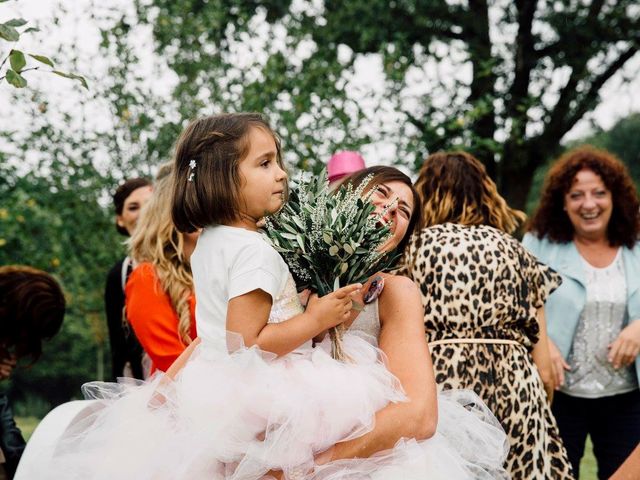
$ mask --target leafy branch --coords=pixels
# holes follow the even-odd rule
[[[11,49],[0,64],[0,81],[4,80],[15,88],[24,88],[28,84],[27,79],[22,75],[26,72],[33,70],[41,70],[41,66],[32,66],[27,64],[27,57],[51,68],[43,71],[74,80],[78,81],[85,89],[89,88],[86,80],[83,76],[58,70],[51,59],[45,56],[33,53],[26,54],[22,51],[17,49]],[[15,18],[0,24],[0,40],[13,43],[17,42],[23,34],[38,31],[36,27],[29,27],[20,32],[18,29],[27,25],[27,21],[21,18]],[[8,60],[10,65],[5,69]]]

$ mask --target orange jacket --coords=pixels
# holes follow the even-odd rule
[[[152,264],[146,262],[138,265],[131,274],[125,286],[125,296],[126,316],[143,348],[153,362],[151,373],[158,369],[162,371],[166,371],[186,347],[178,332],[178,316],[171,303],[170,296],[162,289]],[[197,334],[195,320],[195,297],[193,293],[189,297],[191,317],[190,337],[195,340]]]

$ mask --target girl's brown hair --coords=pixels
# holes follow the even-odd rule
[[[598,175],[612,195],[613,206],[612,213],[607,229],[607,239],[613,247],[622,245],[632,248],[637,240],[640,232],[639,201],[635,187],[625,165],[609,152],[586,145],[568,151],[556,160],[547,174],[541,195],[540,204],[531,219],[527,229],[540,238],[547,237],[554,242],[565,243],[572,241],[574,236],[574,228],[564,209],[565,195],[570,191],[577,173],[585,169],[590,170]]]
[[[340,186],[352,185],[355,189],[370,175],[372,175],[369,185],[365,191],[366,192],[378,185],[396,181],[402,182],[410,188],[413,196],[413,208],[407,230],[406,234],[397,246],[398,252],[403,252],[413,232],[419,228],[419,224],[421,208],[421,199],[410,178],[402,172],[396,168],[388,166],[374,166],[357,171],[341,180]]]
[[[241,181],[238,165],[248,152],[250,147],[247,137],[251,128],[261,128],[273,135],[277,151],[277,160],[280,166],[284,168],[281,156],[280,140],[263,117],[256,113],[238,113],[216,115],[195,120],[188,125],[178,140],[175,153],[175,176],[173,192],[172,217],[177,229],[182,232],[190,232],[214,224],[228,224],[238,219],[240,203],[239,192]]]
[[[450,222],[466,225],[488,225],[511,234],[525,221],[526,216],[523,212],[510,208],[502,196],[498,193],[496,185],[488,175],[484,166],[478,159],[463,151],[438,152],[429,156],[424,162],[420,170],[416,188],[423,202],[421,222],[423,227]]]
[[[184,240],[182,234],[174,226],[171,216],[171,191],[174,180],[172,173],[174,164],[168,163],[160,167],[152,195],[141,212],[137,227],[129,242],[129,249],[130,255],[136,263],[150,262],[153,266],[161,287],[168,295],[172,305],[178,316],[178,333],[183,343],[188,344],[192,341],[190,334],[191,317],[188,299],[193,290],[193,281],[189,262],[184,253]]]

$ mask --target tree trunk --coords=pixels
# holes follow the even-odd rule
[[[505,146],[505,153],[499,165],[500,169],[499,177],[501,178],[500,193],[505,199],[510,207],[521,210],[525,210],[526,205],[535,172],[542,163],[546,157],[531,154],[531,148],[522,144],[518,145],[507,143]]]
[[[496,125],[494,109],[492,103],[495,97],[495,91],[496,75],[494,71],[495,60],[491,50],[492,45],[489,33],[489,8],[486,0],[469,0],[470,21],[467,27],[469,56],[473,69],[473,77],[470,87],[469,103],[480,108],[482,112],[474,121],[470,127],[476,137],[484,139],[492,139],[495,133]],[[485,164],[487,171],[492,178],[496,178],[496,171],[495,152],[486,145],[481,144],[473,147],[473,153]]]

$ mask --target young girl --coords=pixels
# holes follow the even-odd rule
[[[332,359],[327,343],[312,349],[311,339],[333,326],[351,319],[352,295],[358,295],[360,285],[347,286],[321,298],[312,296],[304,312],[287,266],[256,229],[258,219],[276,212],[285,200],[287,188],[278,139],[258,114],[212,116],[191,123],[177,144],[173,215],[177,228],[187,232],[204,228],[191,259],[196,295],[199,338],[169,372],[139,387],[115,389],[115,400],[93,419],[91,428],[78,427],[79,435],[69,435],[59,444],[53,464],[46,469],[42,478],[229,479],[257,480],[269,474],[279,478],[497,478],[504,435],[462,407],[444,409],[443,423],[459,426],[456,446],[440,435],[422,442],[436,433],[437,411],[433,373],[422,366],[428,363],[428,349],[423,336],[415,333],[422,327],[419,294],[409,281],[393,286],[395,302],[386,303],[384,316],[396,316],[398,331],[380,334],[390,361],[387,369],[380,351],[357,334],[344,336],[343,346],[351,361],[343,363]],[[392,447],[403,437],[408,438],[389,451],[369,459],[361,458]],[[88,390],[105,395],[104,384],[91,384]],[[409,357],[417,358],[415,369],[405,368]],[[408,398],[393,373],[406,383]]]

